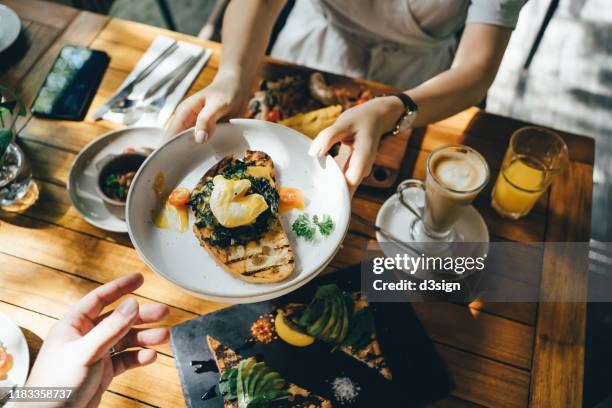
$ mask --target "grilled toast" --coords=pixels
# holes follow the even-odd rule
[[[214,245],[215,229],[220,227],[214,224],[201,222],[199,214],[196,210],[196,221],[193,228],[194,233],[201,245],[215,260],[224,270],[245,281],[256,283],[270,283],[282,281],[291,275],[295,269],[294,257],[290,242],[278,218],[277,209],[269,208],[271,212],[267,221],[267,229],[258,239],[232,242],[224,246]],[[274,189],[277,189],[274,166],[272,160],[266,153],[259,151],[247,151],[241,161],[258,168]],[[229,168],[237,163],[237,159],[232,156],[227,156],[205,173],[192,192],[192,199],[203,192],[214,177],[223,173]],[[193,204],[201,207],[206,206],[207,202],[205,197],[202,202]]]
[[[219,371],[221,375],[226,371],[237,366],[243,358],[236,352],[210,336],[205,337]],[[294,384],[288,384],[287,390],[290,395],[291,406],[295,408],[331,408],[331,402]],[[238,408],[237,402],[224,400],[224,408]]]

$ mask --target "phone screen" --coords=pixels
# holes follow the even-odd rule
[[[64,46],[60,52],[38,93],[31,107],[32,114],[42,117],[75,120],[83,119],[91,102],[109,62],[109,56],[103,52],[75,46]]]

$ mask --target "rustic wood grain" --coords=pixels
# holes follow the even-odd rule
[[[499,408],[503,407],[522,408],[527,406],[528,398],[529,372],[490,360],[479,359],[472,355],[447,346],[437,345],[436,350],[442,356],[455,383],[455,389],[451,392],[453,396],[485,406]]]
[[[1,2],[15,11],[21,19],[25,19],[56,28],[62,30],[66,27],[68,23],[78,15],[79,11],[71,7],[68,7],[57,3],[53,3],[41,0],[2,0]]]
[[[24,41],[27,48],[24,54],[16,63],[13,61],[2,61],[2,65],[9,63],[9,69],[0,69],[0,83],[15,89],[19,88],[20,83],[39,58],[56,39],[62,31],[60,29],[37,22],[32,22],[25,20],[23,22],[22,35],[24,40],[18,39],[18,41]],[[15,50],[15,53],[20,53],[24,50]],[[71,20],[66,19],[66,25]]]
[[[544,267],[542,272],[541,297],[545,302],[539,305],[533,366],[531,406],[536,407],[561,406],[580,406],[582,402],[586,316],[586,305],[584,301],[587,291],[588,257],[572,257],[576,251],[564,251],[562,246],[546,249]],[[550,198],[550,211],[547,229],[547,242],[588,242],[590,234],[590,216],[592,196],[592,166],[578,162],[571,162],[567,170],[552,187]],[[575,302],[558,302],[553,299],[577,300]],[[545,301],[552,298],[552,302]]]
[[[68,309],[88,293],[100,286],[100,283],[54,269],[22,259],[0,253],[0,261],[5,269],[0,276],[0,291],[2,301],[30,310],[43,311],[45,315],[58,319],[64,315]],[[198,317],[197,313],[190,312],[170,306],[170,314],[158,326],[170,328],[185,321]],[[166,355],[172,356],[173,352],[169,344],[153,347]],[[152,300],[137,295],[133,298],[141,304],[156,303]],[[106,310],[113,309],[126,298],[107,306]],[[40,293],[38,286],[44,287],[46,292]],[[37,281],[37,286],[33,287],[31,282]]]

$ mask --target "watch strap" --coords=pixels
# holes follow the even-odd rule
[[[402,124],[408,117],[412,117],[411,123],[414,122],[414,118],[418,111],[418,106],[407,94],[403,93],[396,93],[388,96],[395,96],[401,100],[403,104],[405,109],[402,115],[398,120],[392,133],[394,135],[399,134],[402,130]]]

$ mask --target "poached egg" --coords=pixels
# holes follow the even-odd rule
[[[247,179],[227,179],[222,175],[218,175],[213,178],[214,187],[210,199],[210,205],[212,213],[221,225],[228,228],[232,228],[252,224],[262,212],[269,208],[263,196],[257,193],[249,194],[245,194],[251,189],[251,182]]]

